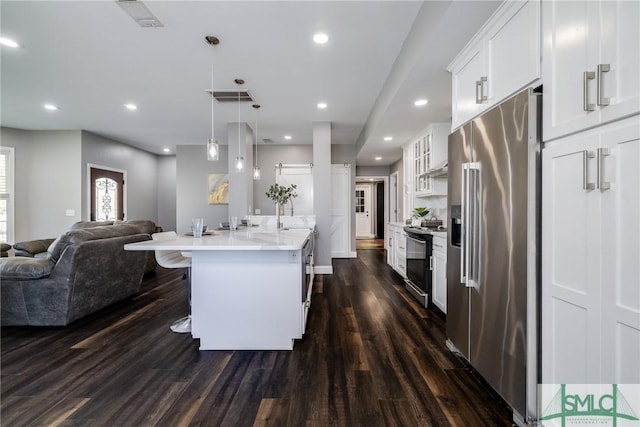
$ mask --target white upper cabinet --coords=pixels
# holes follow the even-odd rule
[[[432,170],[447,160],[448,154],[448,134],[450,129],[450,125],[446,123],[441,123],[437,124],[432,124],[423,131],[418,139],[413,144],[414,184],[415,196],[446,195],[446,177],[442,179],[434,178],[431,174]]]
[[[504,2],[451,64],[448,69],[452,74],[452,128],[455,129],[491,106],[495,105],[534,81],[540,78],[540,2],[535,0],[525,1]]]
[[[544,1],[542,5],[543,20],[543,67],[542,71],[544,86],[543,109],[543,139],[546,141],[619,119],[640,112],[640,1],[588,1]]]

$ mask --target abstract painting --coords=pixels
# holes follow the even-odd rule
[[[208,176],[208,204],[228,204],[229,188],[229,183],[228,174],[221,174],[210,173]]]

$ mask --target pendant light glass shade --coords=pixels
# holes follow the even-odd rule
[[[213,139],[208,139],[207,146],[207,160],[212,161],[218,161],[219,159],[219,145],[217,140]]]
[[[236,168],[238,172],[243,171],[244,167],[244,158],[241,156],[237,156],[236,159]]]

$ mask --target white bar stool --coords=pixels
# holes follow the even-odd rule
[[[171,269],[174,268],[187,268],[187,274],[189,297],[189,311],[191,304],[191,258],[187,256],[180,251],[174,250],[155,250],[155,257],[158,264],[162,267]],[[191,333],[191,314],[175,321],[171,324],[170,329],[176,333]],[[157,241],[168,240],[173,240],[177,239],[177,233],[173,231],[153,233],[152,239]]]

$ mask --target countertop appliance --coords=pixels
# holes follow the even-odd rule
[[[512,408],[514,421],[520,425],[534,422],[536,415],[536,390],[539,379],[539,287],[540,191],[540,116],[541,96],[528,88],[476,118],[449,136],[448,212],[450,216],[448,238],[447,289],[447,344],[451,350],[461,353]]]
[[[418,227],[404,227],[404,230],[407,235],[406,246],[406,268],[407,279],[405,280],[406,288],[425,308],[428,307],[431,292],[432,282],[432,277],[429,263],[432,253],[432,240],[433,236],[429,230]]]

